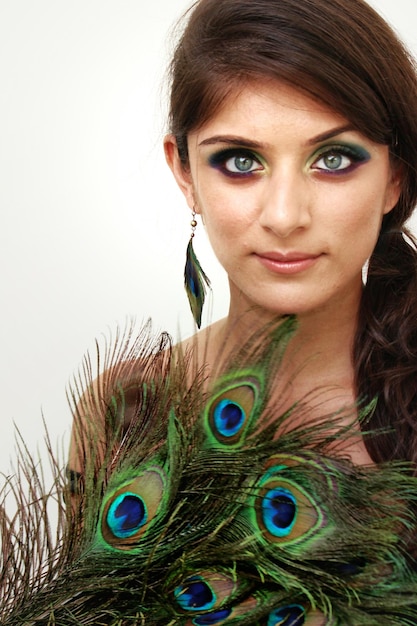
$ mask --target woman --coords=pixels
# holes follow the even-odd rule
[[[415,247],[404,226],[413,211],[417,196],[416,170],[417,160],[416,78],[413,64],[395,35],[371,7],[361,1],[312,2],[231,0],[203,0],[196,4],[172,61],[171,133],[165,140],[166,157],[191,210],[201,215],[215,252],[228,273],[231,296],[229,316],[210,330],[208,363],[227,341],[241,342],[247,333],[279,314],[297,314],[300,328],[288,351],[304,367],[294,383],[294,399],[317,386],[337,385],[348,403],[378,396],[378,404],[366,428],[383,429],[385,434],[369,437],[355,447],[353,459],[358,462],[417,459],[416,391],[415,378],[417,367],[415,316],[417,291]],[[362,266],[369,260],[366,284],[362,286]]]
[[[200,625],[239,622],[276,626],[280,624],[417,624],[412,552],[415,548],[415,524],[402,509],[416,499],[413,481],[398,489],[383,461],[417,461],[416,391],[417,351],[417,259],[415,245],[405,226],[417,199],[417,83],[413,63],[388,25],[362,0],[199,0],[192,9],[171,63],[171,132],[164,140],[166,158],[191,210],[191,243],[200,215],[216,254],[228,275],[230,287],[230,314],[178,348],[179,356],[190,348],[214,386],[223,355],[234,355],[250,336],[261,335],[278,320],[296,317],[298,325],[277,371],[267,345],[244,362],[243,378],[255,364],[269,378],[268,389],[280,403],[265,424],[276,426],[278,439],[258,439],[256,427],[248,426],[248,443],[234,445],[219,459],[228,435],[221,432],[212,448],[205,442],[202,457],[184,462],[195,446],[194,434],[180,454],[170,411],[167,459],[176,466],[181,500],[155,544],[173,548],[162,588],[183,616],[168,622]],[[169,407],[160,374],[167,353],[161,350],[150,365],[119,365],[100,379],[98,398],[113,396],[117,411],[117,385],[124,387],[122,407],[128,434],[116,448],[117,464],[124,444],[131,453],[137,433],[159,451],[153,424],[129,426],[129,404],[134,415],[162,398]],[[115,548],[134,530],[116,528],[135,497],[136,477],[109,495],[101,510],[101,540]],[[205,427],[220,428],[224,403],[230,403],[233,437],[240,427],[240,406],[249,398],[256,406],[258,389],[251,376],[237,402],[230,402],[231,376],[226,372],[224,393],[215,386],[203,414]],[[186,274],[193,312],[199,326],[205,277],[189,245]],[[174,533],[177,511],[183,515],[196,500],[213,521],[217,507],[226,507],[212,528],[203,515],[185,519]],[[78,417],[100,415],[95,389],[81,402]],[[317,389],[318,397],[307,412],[312,422],[305,424],[306,412],[287,411]],[[305,488],[319,476],[327,485],[313,507]],[[285,485],[296,483],[292,470],[301,480],[300,508],[290,489],[276,486],[285,474]],[[324,523],[324,544],[299,548],[301,538],[312,538]],[[341,436],[344,457],[311,459],[312,452],[329,454]],[[185,553],[173,549],[183,539],[201,570],[188,569]],[[80,469],[91,453],[86,447],[81,455],[73,445],[71,468]],[[363,435],[352,415],[358,405],[368,407]],[[150,484],[160,484],[147,453],[143,455]],[[160,589],[152,576],[153,552],[146,564],[152,592]],[[297,515],[308,525],[289,541]],[[134,378],[153,378],[156,382],[135,389]],[[183,399],[192,408],[197,385]],[[320,506],[326,504],[335,516],[331,524]],[[272,556],[265,537],[282,549]],[[149,623],[167,623],[152,610]],[[207,542],[203,556],[197,551],[202,534]],[[238,498],[255,497],[247,510]],[[341,410],[337,421],[321,417]],[[359,519],[360,535],[350,534]],[[282,450],[293,453],[283,461]],[[411,538],[399,530],[403,523]],[[174,417],[179,405],[174,395]],[[184,369],[175,379],[184,381]]]

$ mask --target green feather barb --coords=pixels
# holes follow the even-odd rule
[[[184,273],[184,284],[192,313],[198,328],[201,328],[201,317],[206,295],[206,289],[210,287],[210,281],[202,268],[194,251],[193,244],[193,237],[191,237],[187,246],[186,255],[186,261]]]

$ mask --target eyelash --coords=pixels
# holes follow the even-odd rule
[[[363,148],[359,146],[353,146],[342,144],[336,144],[338,145],[327,146],[323,149],[320,149],[318,154],[314,155],[314,159],[310,166],[314,170],[324,174],[334,176],[347,174],[353,171],[362,163],[367,162],[370,158],[370,154]],[[317,167],[318,163],[327,157],[336,157],[347,158],[350,162],[347,166],[340,169]]]
[[[320,148],[318,154],[314,155],[310,167],[314,170],[326,175],[334,176],[338,176],[352,172],[356,167],[370,159],[369,153],[363,148],[359,146],[353,146],[342,144],[336,144]],[[220,171],[228,177],[241,179],[253,176],[255,173],[264,169],[264,167],[259,157],[249,150],[245,149],[228,148],[220,151],[210,156],[209,161],[210,165]],[[327,157],[336,157],[347,158],[351,162],[347,166],[340,169],[334,169],[322,167],[316,165]],[[250,161],[251,165],[249,170],[234,171],[225,166],[229,160],[235,162],[239,158]]]
[[[246,178],[263,169],[263,166],[259,158],[249,150],[244,149],[228,148],[229,149],[222,150],[214,154],[209,157],[209,162],[211,166],[221,171],[223,174],[232,178]],[[255,169],[251,169],[247,171],[232,171],[226,167],[227,162],[232,160],[235,161],[240,158],[248,160],[252,162],[252,166],[256,164],[257,165]]]

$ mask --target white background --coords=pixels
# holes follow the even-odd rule
[[[170,48],[171,27],[190,2],[179,0],[0,0],[0,265],[1,269],[0,380],[1,413],[0,432],[0,470],[6,470],[14,453],[13,421],[33,448],[42,438],[42,411],[54,442],[68,436],[71,420],[65,393],[66,385],[78,368],[86,350],[93,348],[93,339],[134,316],[140,321],[152,316],[156,330],[166,329],[175,336],[190,334],[193,328],[183,287],[184,253],[189,234],[189,212],[164,162],[161,143],[165,128],[164,72]],[[374,0],[373,4],[389,20],[416,55],[417,48],[417,4],[408,0]],[[196,245],[201,262],[214,283],[211,316],[212,320],[227,313],[227,283],[210,250],[200,225]]]

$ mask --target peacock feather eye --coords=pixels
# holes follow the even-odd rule
[[[173,592],[175,601],[182,611],[189,614],[189,619],[185,622],[185,626],[201,626],[213,624],[228,623],[236,618],[247,615],[258,606],[258,601],[252,595],[242,600],[245,593],[251,589],[252,583],[245,577],[241,577],[233,570],[203,570],[196,574],[189,576],[176,586]]]
[[[133,535],[147,522],[148,516],[147,508],[143,498],[133,493],[127,492],[121,494],[115,498],[109,507],[107,514],[106,523],[116,538],[127,538]]]
[[[255,378],[247,378],[225,388],[211,399],[205,411],[206,421],[209,431],[214,437],[217,442],[226,445],[235,445],[240,443],[256,411],[259,392],[259,385]]]
[[[235,572],[227,572],[212,570],[203,570],[196,574],[189,576],[176,585],[173,593],[175,600],[184,611],[205,610],[205,611],[222,608],[227,604],[232,604],[236,597],[240,597],[249,587],[247,580],[237,577]]]
[[[122,550],[130,550],[137,549],[139,540],[143,537],[152,522],[154,522],[161,507],[166,483],[165,473],[157,466],[149,469],[110,493],[104,501],[101,520],[101,533],[105,542],[114,548]]]
[[[317,528],[321,526],[322,516],[319,509],[311,498],[301,487],[289,480],[276,478],[271,479],[260,489],[256,502],[256,512],[258,525],[263,535],[269,542],[285,544],[304,540],[311,536]]]
[[[283,488],[275,488],[268,491],[264,496],[261,503],[262,511],[262,518],[269,533],[275,536],[281,537],[285,537],[289,535],[296,521],[297,515],[297,502],[296,498],[290,490]]]
[[[265,626],[301,626],[305,624],[305,615],[306,617],[305,609],[301,605],[295,604],[291,604],[275,609],[269,615]]]
[[[287,463],[277,456],[274,460],[276,464],[268,463],[268,469],[259,481],[254,503],[256,524],[264,539],[272,543],[278,543],[282,545],[300,542],[314,536],[316,531],[324,526],[325,516],[319,505],[315,500],[314,495],[308,492],[302,481],[302,464]]]
[[[196,575],[188,578],[185,582],[174,590],[174,597],[181,608],[186,611],[199,611],[212,609],[216,603],[217,598],[211,586],[200,576]]]
[[[235,436],[241,429],[245,421],[245,413],[243,408],[238,403],[227,398],[224,398],[215,405],[213,412],[213,422],[217,433],[226,438]]]

